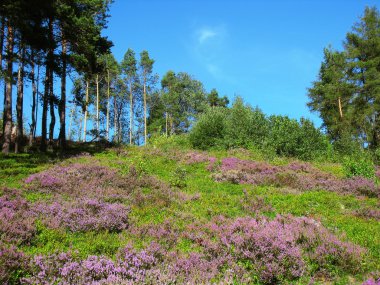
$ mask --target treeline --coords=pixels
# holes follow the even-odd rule
[[[360,22],[356,23],[346,37],[343,51],[337,51],[330,47],[324,49],[324,59],[321,65],[318,78],[307,92],[310,100],[308,105],[312,111],[318,112],[323,121],[323,125],[330,140],[344,152],[350,152],[354,144],[360,144],[365,148],[375,150],[380,147],[380,18],[379,11],[375,7],[366,8]]]
[[[146,143],[151,133],[163,133],[169,135],[187,132],[196,116],[205,110],[206,106],[228,106],[228,97],[220,98],[215,88],[209,93],[205,91],[202,83],[186,73],[169,71],[161,79],[161,89],[158,85],[159,77],[153,73],[154,62],[147,51],[142,51],[138,60],[133,49],[129,49],[119,64],[109,50],[113,43],[101,34],[106,27],[111,0],[59,0],[47,1],[7,0],[0,3],[0,68],[1,80],[4,85],[4,107],[1,126],[1,136],[2,152],[7,155],[13,148],[16,153],[22,151],[25,145],[37,146],[42,152],[57,145],[55,131],[59,126],[58,145],[63,151],[66,146],[66,135],[70,140],[85,141],[102,139],[119,143],[140,144]],[[31,102],[30,119],[28,126],[24,116],[24,101]],[[73,79],[72,97],[67,92],[66,87],[68,78]],[[41,134],[37,134],[37,129],[41,129]]]
[[[103,66],[102,71],[94,75],[88,74],[83,74],[77,77],[74,82],[72,112],[70,112],[70,119],[69,138],[85,142],[89,136],[93,139],[102,139],[117,143],[140,144],[146,144],[152,134],[164,134],[168,136],[187,132],[198,114],[202,113],[208,106],[227,106],[229,102],[227,97],[219,97],[218,92],[214,89],[207,93],[202,83],[185,72],[168,71],[161,79],[161,86],[158,86],[159,76],[153,72],[154,61],[146,50],[142,51],[137,59],[135,53],[132,49],[128,49],[120,63],[110,54],[102,55],[98,60]],[[93,129],[88,132],[88,119],[92,120]]]
[[[0,5],[0,63],[1,73],[5,88],[4,93],[4,105],[2,130],[2,153],[9,154],[12,140],[13,112],[13,88],[16,87],[16,127],[15,152],[20,152],[23,145],[24,131],[23,105],[24,101],[24,87],[27,81],[31,84],[32,94],[28,94],[31,98],[32,105],[29,144],[33,144],[36,134],[36,115],[38,107],[38,98],[42,107],[41,122],[41,136],[40,147],[41,151],[46,151],[47,145],[53,145],[55,125],[57,121],[54,110],[58,107],[59,119],[59,146],[64,149],[66,142],[66,83],[68,72],[73,71],[82,74],[97,74],[100,67],[98,60],[100,55],[108,53],[112,43],[100,34],[106,23],[108,10],[111,0],[54,0],[50,1],[40,0],[3,0]],[[56,80],[60,88],[59,92],[56,92]],[[50,112],[50,125],[47,127],[48,117]],[[38,86],[41,81],[43,87]]]

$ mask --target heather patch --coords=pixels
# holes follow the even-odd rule
[[[212,283],[229,284],[224,282],[233,281],[240,283],[253,283],[258,278],[262,284],[275,284],[296,280],[304,276],[317,274],[329,276],[339,270],[355,273],[359,272],[365,251],[359,247],[347,242],[343,242],[317,222],[311,219],[288,216],[278,216],[273,220],[262,218],[243,218],[229,219],[219,217],[206,224],[192,223],[183,232],[173,228],[169,222],[159,225],[151,225],[131,230],[140,237],[146,235],[162,242],[164,247],[155,242],[145,249],[137,251],[130,246],[121,249],[114,260],[104,256],[90,256],[82,260],[69,253],[55,254],[47,256],[36,256],[33,261],[31,277],[23,280],[29,284],[38,284],[60,280],[61,284],[139,284],[208,284]],[[187,238],[199,247],[200,251],[185,255],[177,251],[170,250],[180,239]]]
[[[120,175],[116,170],[103,166],[95,164],[83,164],[75,163],[66,166],[62,165],[54,167],[42,172],[32,175],[25,179],[25,185],[29,191],[52,194],[61,197],[75,197],[96,198],[100,197],[104,200],[109,201],[120,201],[131,200],[131,193],[143,188],[160,189],[168,188],[165,184],[151,176],[145,175],[140,176],[135,167],[131,166],[127,175]]]
[[[351,243],[341,241],[320,224],[312,219],[304,218],[297,218],[290,216],[277,216],[273,221],[265,218],[256,219],[250,218],[239,218],[232,220],[220,217],[205,225],[193,224],[185,231],[188,238],[203,247],[209,257],[214,257],[228,256],[236,262],[244,264],[263,282],[267,284],[277,283],[283,280],[291,280],[296,279],[306,274],[323,274],[328,276],[336,270],[348,271],[355,273],[361,270],[361,265],[365,251],[361,248]]]
[[[73,232],[96,231],[108,230],[110,232],[119,232],[128,228],[128,216],[130,211],[129,208],[122,204],[116,203],[107,203],[94,199],[85,199],[73,202],[63,202],[61,203],[55,202],[49,205],[47,204],[41,203],[34,205],[34,211],[40,218],[44,224],[50,228],[58,228],[63,227]]]
[[[380,279],[376,280],[372,278],[369,279],[362,283],[362,285],[380,285]]]
[[[24,273],[28,267],[28,258],[20,251],[19,251],[17,247],[13,246],[9,246],[4,244],[0,241],[0,284],[18,284],[20,277],[22,277]]]
[[[10,242],[17,244],[29,244],[36,233],[35,220],[30,204],[23,198],[21,197],[20,193],[16,190],[5,189],[3,196],[0,197],[0,231],[1,241]]]
[[[220,182],[230,182],[236,184],[269,185],[280,187],[287,187],[297,189],[304,191],[311,190],[326,190],[346,194],[362,195],[370,197],[378,197],[380,194],[380,190],[373,180],[362,177],[354,177],[346,179],[339,179],[331,174],[323,172],[313,167],[307,163],[299,163],[295,162],[282,166],[274,166],[264,162],[260,162],[245,160],[241,160],[233,157],[223,159],[219,168],[213,175],[214,180]]]

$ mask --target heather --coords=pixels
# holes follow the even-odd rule
[[[244,149],[205,151],[192,150],[170,138],[166,141],[162,138],[146,147],[118,147],[83,155],[72,155],[59,161],[53,161],[28,172],[19,178],[15,187],[0,189],[0,263],[1,283],[8,284],[273,284],[301,284],[350,283],[376,282],[371,272],[378,272],[380,252],[377,185],[372,180],[356,176],[346,179],[343,167],[338,165],[308,162],[281,158],[265,160],[254,152]]]
[[[374,180],[368,178],[357,176],[350,178],[340,179],[331,174],[321,171],[306,163],[293,162],[287,165],[279,166],[274,166],[268,163],[248,160],[243,160],[232,157],[222,159],[220,167],[213,173],[214,180],[220,182],[224,181],[238,184],[271,185],[278,187],[289,187],[303,191],[316,190],[321,189],[345,194],[364,195],[370,197],[378,197],[380,194],[380,189],[376,184]]]

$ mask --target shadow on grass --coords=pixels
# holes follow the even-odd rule
[[[97,153],[100,153],[111,147],[115,147],[117,145],[106,142],[76,143],[70,142],[65,150],[63,151],[57,148],[51,149],[46,152],[40,152],[38,146],[30,147],[27,152],[17,154],[11,153],[8,155],[4,155],[0,152],[0,187],[18,187],[21,180],[29,175],[42,170],[47,166],[71,157],[83,154],[88,154],[93,155]]]

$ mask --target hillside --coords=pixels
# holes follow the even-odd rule
[[[258,153],[242,149],[205,152],[193,150],[180,143],[179,139],[159,139],[146,147],[95,148],[90,144],[81,146],[66,158],[35,154],[11,155],[0,160],[0,284],[149,284],[362,284],[364,280],[379,277],[380,267],[380,230],[379,187],[373,182],[364,178],[345,178],[341,165],[329,163],[310,163],[277,157],[266,160]]]

